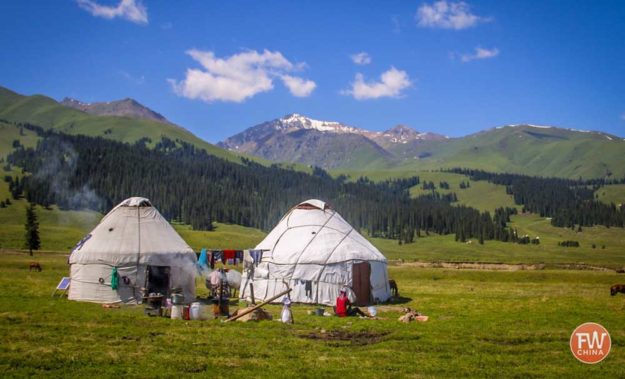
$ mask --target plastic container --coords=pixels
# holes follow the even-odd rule
[[[171,319],[182,319],[183,313],[183,305],[172,305],[171,312]]]
[[[183,311],[182,318],[185,320],[190,320],[190,307],[188,306],[183,306]]]
[[[201,320],[202,318],[202,307],[201,303],[197,302],[192,302],[194,303],[191,303],[189,311],[191,320]]]

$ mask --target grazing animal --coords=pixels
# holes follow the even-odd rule
[[[616,294],[620,292],[625,294],[625,284],[617,284],[612,286],[610,291],[611,295],[611,296],[615,296]]]
[[[39,262],[30,262],[29,265],[29,271],[35,270],[39,272],[43,271],[42,270],[42,268]]]
[[[391,291],[391,295],[395,297],[399,297],[398,287],[396,282],[394,279],[390,279],[389,282],[389,286]]]

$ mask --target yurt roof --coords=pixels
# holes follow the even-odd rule
[[[195,253],[151,203],[148,199],[140,197],[133,197],[123,201],[111,210],[91,232],[76,246],[70,257],[70,263],[108,263],[114,265],[149,261],[153,264],[164,263],[170,264],[177,256],[181,257],[185,256],[195,258]]]
[[[282,219],[278,224],[256,248],[269,251],[273,264],[318,264],[322,265],[355,260],[370,261],[387,261],[381,252],[376,248],[336,212],[320,200],[312,199],[303,202],[292,208]]]

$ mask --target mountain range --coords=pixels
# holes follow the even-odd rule
[[[87,104],[74,99],[67,98],[59,102],[43,95],[23,96],[0,86],[0,121],[29,123],[71,134],[83,134],[133,143],[145,138],[151,146],[163,137],[186,142],[219,157],[238,162],[244,157],[268,164],[265,160],[284,163],[296,163],[329,169],[336,173],[367,175],[374,172],[382,172],[386,176],[400,176],[426,170],[457,167],[481,169],[492,172],[507,172],[534,175],[574,178],[625,177],[625,142],[622,138],[606,133],[527,124],[496,127],[462,137],[452,138],[425,131],[417,131],[405,125],[398,125],[382,132],[367,130],[335,121],[321,121],[298,114],[292,114],[253,126],[221,142],[216,146],[199,138],[187,130],[168,121],[165,117],[132,99]]]
[[[374,132],[332,121],[319,121],[297,114],[290,114],[278,119],[256,125],[221,142],[218,146],[240,153],[246,153],[270,160],[302,163],[330,169],[356,171],[391,170],[404,172],[454,167],[476,168],[497,172],[510,172],[534,175],[570,177],[603,177],[612,175],[625,176],[625,142],[622,138],[601,132],[585,131],[527,124],[496,127],[460,138],[451,138],[434,133],[417,131],[407,126],[399,125],[382,132]]]

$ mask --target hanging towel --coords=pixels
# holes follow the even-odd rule
[[[227,260],[232,259],[234,260],[236,256],[236,250],[225,250],[223,251],[224,255],[224,258]]]
[[[210,262],[210,266],[211,270],[213,270],[215,265],[215,257],[214,252],[210,251],[209,253],[208,251],[208,261]]]
[[[244,256],[243,258],[244,270],[249,271],[253,266],[253,261],[251,256],[250,255],[250,250],[244,250],[243,255]]]
[[[261,250],[250,250],[250,255],[252,258],[255,265],[258,266],[262,259],[263,251]]]
[[[240,263],[243,262],[244,256],[244,252],[242,251],[236,251],[235,256],[235,265]]]
[[[117,269],[116,267],[113,267],[111,275],[111,286],[112,290],[116,290],[118,289],[119,281]]]
[[[203,269],[208,267],[208,261],[207,252],[206,248],[202,248],[201,251],[197,264],[200,272],[201,271],[204,270]]]
[[[221,260],[223,264],[223,252],[221,251],[213,251],[213,262],[217,262],[217,261]],[[213,264],[214,266],[214,263]]]

